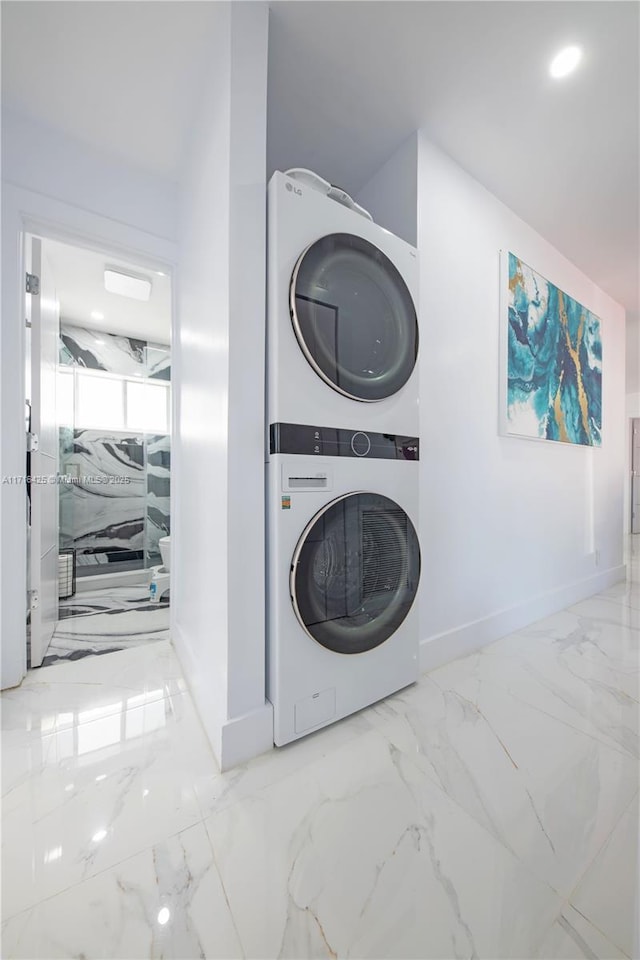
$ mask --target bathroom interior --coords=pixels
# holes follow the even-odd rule
[[[41,665],[105,653],[169,636],[170,542],[171,279],[166,273],[149,269],[87,249],[46,238],[42,242],[41,269],[55,289],[56,308],[59,315],[55,383],[58,440],[57,496],[48,501],[58,512],[58,619]]]

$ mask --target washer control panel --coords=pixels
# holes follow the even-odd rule
[[[371,441],[369,435],[366,433],[360,431],[353,434],[351,438],[351,448],[354,454],[359,457],[366,456],[368,455],[371,449]]]
[[[270,424],[270,454],[315,455],[325,457],[351,457],[375,459],[390,459],[412,461],[419,461],[419,438],[407,436],[287,423]]]

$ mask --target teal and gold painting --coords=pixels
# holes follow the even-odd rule
[[[602,348],[600,319],[514,255],[508,253],[508,308],[507,433],[521,436],[593,446],[601,445],[602,415]]]

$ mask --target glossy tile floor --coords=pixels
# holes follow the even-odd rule
[[[141,585],[104,588],[81,592],[59,603],[59,620],[43,661],[43,666],[48,666],[63,660],[76,660],[87,656],[100,655],[161,639],[169,639],[169,607],[168,592],[158,603],[152,603],[149,598],[149,587],[146,583]]]
[[[632,958],[638,839],[638,659],[640,635],[640,581],[637,560],[632,579],[426,676],[416,686],[344,722],[224,775],[218,773],[168,641],[34,671],[19,689],[3,695],[3,958],[170,958],[221,957]]]

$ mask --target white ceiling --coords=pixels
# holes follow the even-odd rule
[[[268,146],[268,169],[307,165],[354,194],[412,130],[424,126],[432,139],[628,309],[638,311],[638,3],[633,0],[555,0],[551,2],[400,0],[271,1]],[[177,180],[208,58],[208,43],[223,4],[187,0],[104,2],[3,0],[3,104],[153,173]],[[549,79],[546,66],[554,53],[568,42],[584,46],[584,62],[574,75],[560,82]]]
[[[45,266],[50,265],[60,307],[61,318],[76,325],[158,343],[169,343],[171,326],[171,282],[170,278],[119,259],[105,256],[99,253],[48,239],[44,241]],[[106,265],[149,279],[152,285],[149,301],[143,302],[107,292],[104,287],[104,271]],[[92,310],[104,314],[104,320],[96,320],[91,317]]]
[[[425,127],[431,139],[629,309],[638,311],[638,86],[639,4],[632,2],[393,2],[271,2],[269,77],[269,169],[308,166],[351,193],[356,192],[414,129]],[[559,82],[548,77],[548,65],[555,52],[572,42],[583,46],[584,60],[576,74]]]

